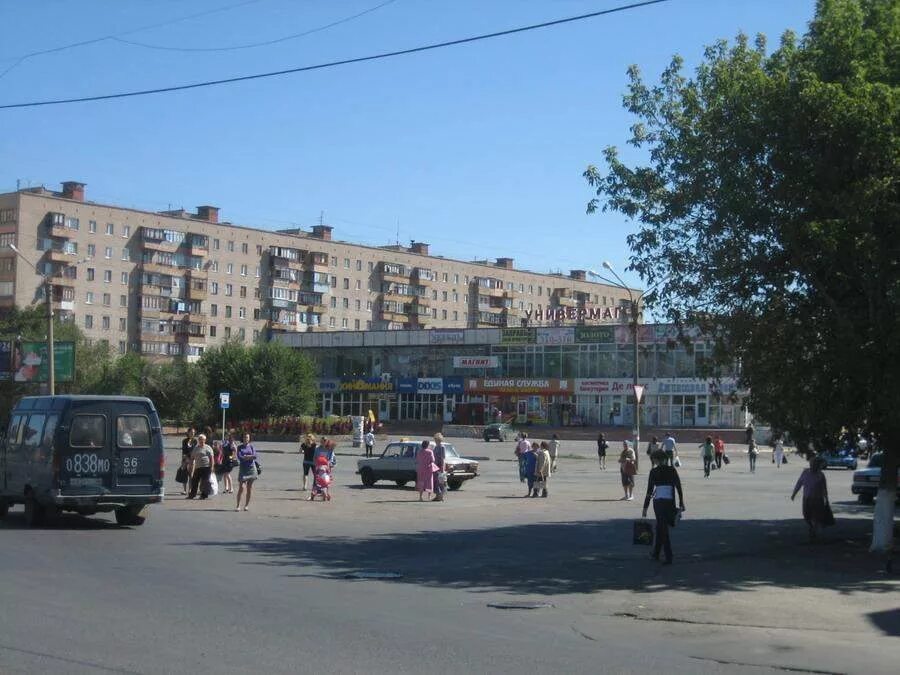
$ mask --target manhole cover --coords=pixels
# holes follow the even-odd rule
[[[551,603],[547,602],[513,601],[503,602],[488,603],[487,607],[508,610],[533,610],[547,608],[552,608],[555,606]]]
[[[393,579],[397,579],[402,578],[403,574],[396,572],[368,571],[352,572],[345,575],[345,578],[350,579],[370,580]]]

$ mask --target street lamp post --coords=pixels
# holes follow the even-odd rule
[[[10,249],[14,251],[18,256],[34,269],[37,274],[42,278],[45,289],[45,294],[47,325],[48,392],[50,396],[55,395],[55,361],[54,338],[54,325],[53,320],[52,297],[53,285],[49,275],[45,275],[41,274],[33,263],[27,258],[22,253],[14,244],[10,244]]]

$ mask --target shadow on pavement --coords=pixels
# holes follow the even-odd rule
[[[649,548],[631,545],[632,520],[617,519],[598,521],[527,524],[479,529],[399,533],[363,538],[280,538],[172,544],[206,546],[255,555],[250,563],[295,568],[297,574],[318,573],[309,567],[324,567],[335,579],[357,571],[392,571],[404,575],[398,583],[523,594],[591,593],[602,590],[628,590],[646,593],[674,589],[709,595],[760,588],[829,588],[841,593],[896,591],[896,583],[884,577],[880,561],[867,554],[869,522],[849,520],[829,529],[821,543],[806,544],[806,526],[801,519],[769,521],[719,520],[686,520],[673,531],[675,566],[663,567],[648,558]]]
[[[108,530],[135,529],[121,526],[116,523],[112,513],[99,513],[92,516],[84,516],[68,512],[48,517],[39,527],[29,528],[25,522],[24,513],[20,511],[10,511],[6,518],[0,521],[0,529],[8,529],[25,530],[32,529],[36,531],[47,530]]]
[[[900,609],[892,609],[879,612],[875,612],[868,614],[870,621],[888,636],[896,637],[900,637]]]

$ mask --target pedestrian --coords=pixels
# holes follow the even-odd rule
[[[325,457],[328,463],[329,469],[331,469],[335,466],[337,461],[335,451],[336,444],[333,440],[322,437],[321,441],[315,451],[313,460],[314,466],[318,463],[317,461],[319,457]]]
[[[658,436],[653,436],[647,446],[646,455],[651,459],[651,463],[654,454],[662,449],[661,445],[657,437]]]
[[[536,453],[535,470],[535,482],[532,497],[538,497],[540,491],[540,496],[544,498],[548,498],[548,484],[552,471],[552,456],[550,450],[551,445],[544,441],[542,441]]]
[[[555,473],[558,469],[558,460],[560,444],[558,435],[554,433],[550,442],[549,443],[549,453],[551,460],[551,465],[550,470]]]
[[[308,432],[300,446],[300,451],[302,467],[302,480],[301,491],[307,491],[307,487],[308,480],[315,480],[314,471],[314,460],[317,447],[316,435]]]
[[[525,432],[521,432],[514,453],[518,462],[518,469],[520,482],[526,482],[525,469],[524,465],[525,461],[525,453],[531,450],[531,445],[527,439],[527,435]]]
[[[750,468],[750,472],[755,474],[757,459],[759,453],[757,445],[755,439],[751,438],[748,445],[748,453]]]
[[[619,457],[620,473],[624,494],[623,500],[632,500],[635,482],[636,466],[636,455],[629,442],[625,440]]]
[[[721,469],[725,452],[725,445],[722,439],[717,435],[714,440],[715,461],[717,469]]]
[[[438,433],[433,436],[435,446],[433,450],[434,458],[434,463],[437,469],[434,473],[434,484],[435,496],[432,501],[444,502],[447,490],[446,459],[446,450],[443,443],[444,439],[442,433]]]
[[[431,443],[427,440],[423,440],[420,448],[416,456],[416,489],[419,493],[419,502],[424,501],[424,497],[426,493],[430,502],[434,488],[434,480],[436,472],[435,456],[431,448]]]
[[[184,478],[182,482],[182,495],[186,495],[190,472],[192,450],[197,446],[197,439],[195,436],[195,429],[192,427],[188,427],[186,436],[182,442],[182,459],[181,468],[185,471],[179,471]]]
[[[774,439],[773,460],[777,469],[784,463],[784,447],[782,438],[780,435],[776,435]]]
[[[707,436],[705,441],[699,445],[703,462],[704,474],[705,479],[710,477],[711,469],[714,462],[715,449],[712,437],[711,436]]]
[[[647,491],[643,507],[642,516],[646,518],[649,505],[652,498],[656,524],[656,528],[654,548],[651,558],[658,561],[661,550],[665,553],[664,565],[672,565],[673,555],[671,544],[670,528],[675,526],[679,513],[685,510],[682,487],[676,467],[668,465],[665,453],[659,452],[650,459],[656,458],[656,465],[649,473]],[[676,508],[675,493],[678,497],[678,505]]]
[[[206,444],[206,437],[203,433],[197,436],[197,441],[191,453],[191,474],[190,489],[187,499],[194,499],[199,491],[201,500],[208,498],[210,489],[210,478],[214,461],[214,454],[212,448]]]
[[[673,466],[675,465],[675,459],[677,455],[677,444],[671,431],[669,431],[662,442],[662,448],[666,455],[666,459],[667,463]]]
[[[235,511],[241,511],[241,497],[245,492],[245,498],[243,510],[248,512],[252,494],[253,484],[258,477],[257,464],[257,452],[251,442],[251,438],[249,433],[245,433],[243,437],[243,441],[238,447],[237,452],[237,456],[239,464],[239,489],[237,495]]]
[[[236,457],[237,447],[233,434],[229,433],[224,441],[222,445],[221,455],[222,459],[221,464],[221,472],[223,479],[223,494],[228,493],[233,493],[233,484],[231,476],[231,472],[237,463]]]
[[[608,442],[607,442],[603,433],[599,433],[597,440],[597,451],[601,470],[606,470],[606,459],[609,446]]]
[[[749,447],[750,441],[754,439],[755,430],[753,426],[752,422],[747,425],[745,432],[745,441]]]
[[[375,436],[371,429],[364,435],[365,455],[367,457],[372,457],[375,443]]]
[[[801,488],[803,488],[802,511],[803,517],[808,526],[810,541],[816,541],[819,528],[833,524],[833,517],[830,513],[830,507],[828,503],[827,486],[826,478],[822,469],[824,461],[817,457],[812,457],[809,462],[809,468],[803,470],[794,488],[791,498],[792,502]]]
[[[524,471],[527,484],[527,492],[525,497],[531,497],[534,489],[537,454],[539,448],[539,443],[533,442],[524,454]]]
[[[615,411],[614,409],[610,409],[608,416],[608,420],[609,426],[614,426],[615,415]]]
[[[314,501],[316,496],[321,496],[324,501],[331,501],[332,496],[330,486],[332,482],[332,476],[331,471],[332,467],[326,454],[318,454],[315,459],[314,475],[313,482],[308,501]]]

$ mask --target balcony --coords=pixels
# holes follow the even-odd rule
[[[402,323],[406,324],[410,322],[410,316],[406,313],[400,310],[394,309],[386,309],[382,308],[380,311],[381,320],[392,322]]]
[[[323,271],[328,269],[329,259],[327,254],[322,252],[310,251],[306,257],[305,269],[313,271]]]
[[[181,269],[172,264],[153,262],[149,262],[143,261],[141,265],[144,272],[161,274],[170,276],[181,274]]]
[[[556,296],[555,298],[557,306],[566,308],[568,307],[572,307],[574,308],[578,306],[578,302],[574,297],[560,296]]]
[[[67,239],[72,238],[74,231],[63,224],[57,223],[52,223],[49,228],[49,233],[50,237]]]
[[[76,278],[65,275],[57,273],[50,276],[51,283],[55,286],[74,287],[76,283]]]
[[[72,252],[67,252],[63,250],[55,248],[52,248],[45,251],[45,259],[52,262],[67,263],[65,264],[75,262],[76,253]]]
[[[191,284],[186,290],[186,295],[187,299],[200,301],[208,299],[208,290],[205,284],[198,286]]]
[[[433,284],[435,280],[435,275],[431,270],[420,268],[415,268],[413,274],[416,283],[425,286],[429,286]]]
[[[381,278],[386,282],[394,282],[406,284],[410,283],[410,278],[411,270],[402,265],[385,261],[381,261],[380,266]]]

